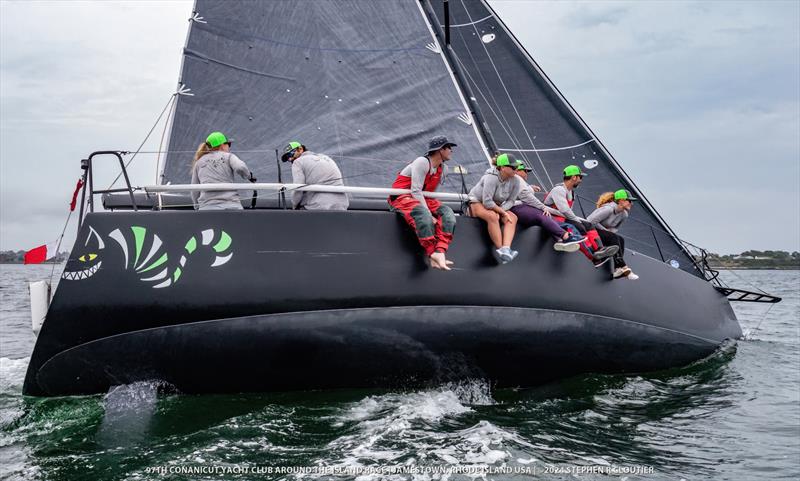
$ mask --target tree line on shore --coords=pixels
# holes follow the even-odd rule
[[[800,252],[775,251],[769,250],[763,251],[753,250],[749,250],[738,254],[721,255],[713,253],[708,253],[708,263],[712,268],[725,269],[800,269]]]

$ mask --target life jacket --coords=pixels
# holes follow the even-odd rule
[[[431,175],[431,164],[430,159],[428,159],[429,168],[424,180],[422,191],[435,191],[441,182],[444,169],[444,164],[440,165],[438,169]],[[392,185],[392,188],[403,189],[411,189],[412,177],[403,175],[401,169]],[[389,201],[392,202],[399,196],[390,196]]]
[[[553,215],[552,218],[557,222],[562,223],[567,221],[564,217]],[[568,198],[567,201],[568,205],[571,209],[574,203],[574,195],[572,199]],[[545,205],[547,200],[550,196],[550,192],[548,192],[544,199]],[[554,205],[555,207],[555,202]]]

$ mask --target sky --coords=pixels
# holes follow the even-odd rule
[[[489,0],[497,12],[680,237],[718,253],[738,253],[748,249],[800,251],[800,1],[635,2]],[[67,218],[69,200],[80,173],[79,160],[95,150],[112,149],[136,150],[175,90],[193,1],[60,1],[56,2],[0,0],[0,250],[28,249],[58,239]],[[130,168],[134,185],[155,184],[155,155],[141,155]],[[97,167],[97,184],[106,187],[118,172],[110,164]],[[70,220],[62,250],[68,249],[74,239],[76,213]],[[161,127],[143,149],[157,150]]]

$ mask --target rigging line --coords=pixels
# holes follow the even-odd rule
[[[655,226],[643,220],[637,218],[632,215],[628,216],[628,220],[647,226],[653,229],[658,232],[662,233],[666,235],[677,242],[682,243],[695,248],[699,250],[706,250],[701,247],[696,245],[695,245],[688,241],[684,240],[670,232],[663,229],[663,226]],[[574,194],[576,197],[591,203],[596,202],[584,196],[578,194]],[[644,213],[653,214],[647,210],[643,210]],[[688,256],[690,254],[687,252],[683,252]]]
[[[764,291],[757,286],[749,282],[737,274],[736,274],[734,269],[729,269],[728,272],[729,272],[735,277],[745,284],[758,291],[759,291],[764,294],[769,295],[769,294]]]
[[[523,121],[514,101],[511,96],[495,64],[491,55],[483,42],[481,41],[481,45],[496,74],[498,79],[506,94],[510,102],[531,145],[535,148],[535,144]],[[538,152],[535,152],[538,159],[544,170],[545,174],[550,182],[552,188],[554,184],[548,173],[541,157]],[[472,22],[472,18],[463,0],[460,1],[468,17]],[[476,35],[479,35],[477,28],[473,25]]]
[[[596,142],[596,139],[592,138],[584,142],[570,146],[553,148],[539,149],[519,149],[505,148],[501,150],[515,151],[524,152],[547,152],[568,150],[586,145],[593,142]]]
[[[164,139],[166,135],[167,130],[170,124],[170,121],[175,110],[174,108],[170,108],[169,113],[165,121],[164,126],[159,144],[159,150],[157,155],[156,164],[156,176],[155,180],[157,184],[159,181],[159,170],[161,154],[161,150],[163,147]],[[173,107],[177,104],[173,103]]]
[[[58,256],[61,245],[65,232],[67,228],[73,212],[73,210],[70,210],[59,238],[58,243],[56,249],[56,256]],[[50,283],[52,286],[52,281],[55,269],[56,264],[57,263],[53,262],[53,266],[51,270],[50,279]]]
[[[746,340],[750,338],[750,334],[752,334],[756,331],[760,330],[760,327],[769,314],[772,309],[777,303],[771,303],[769,307],[762,317],[755,329],[749,331],[748,335],[743,336]]]
[[[457,53],[453,50],[454,57],[474,86],[474,88],[483,99],[487,106],[495,117],[498,123],[513,144],[519,148],[522,144],[511,127],[511,123],[507,119],[486,79],[483,75],[471,51],[467,47],[466,51],[480,78],[489,94],[491,101],[489,100],[477,81],[472,76]],[[539,184],[546,186],[546,184],[533,167],[533,164],[526,153],[521,152],[521,156],[524,164],[532,169],[533,174]],[[459,37],[464,45],[468,45],[463,35],[459,30]]]
[[[474,21],[474,22],[451,25],[450,24],[450,28],[469,26],[482,22],[493,17],[491,14],[479,20]],[[441,25],[442,28],[446,27],[444,26],[446,25]]]
[[[510,124],[505,118],[501,111],[500,116],[495,110],[483,91],[468,70],[458,54],[453,51],[454,57],[468,77],[468,80],[471,81],[479,95],[482,97],[487,106],[498,121],[499,124],[511,141],[519,147],[520,143],[513,132],[510,131]],[[545,185],[542,180],[536,172],[536,170],[531,170],[539,183]],[[523,152],[522,156],[528,166],[532,165],[527,156]],[[478,72],[485,84],[486,82],[478,68]],[[490,90],[488,95],[492,96],[494,102],[497,103]],[[470,56],[474,64],[475,60]],[[497,105],[499,111],[499,105]]]
[[[164,114],[171,105],[173,101],[177,98],[178,93],[176,92],[171,95],[169,100],[161,112],[151,128],[137,149],[129,160],[125,165],[125,170],[130,165],[143,146],[147,141],[157,126]],[[123,174],[121,171],[107,189],[108,190],[112,189],[113,187]]]
[[[513,131],[510,127],[510,123],[506,118],[504,113],[496,99],[477,63],[469,48],[466,48],[466,52],[483,84],[488,92],[491,102],[483,92],[478,82],[473,77],[460,57],[454,49],[452,50],[453,56],[474,86],[494,115],[500,125],[508,136],[512,143],[520,147],[521,144]],[[467,46],[467,41],[461,31],[457,31],[463,45]],[[524,153],[523,157],[528,164],[531,164]],[[492,106],[493,102],[497,108],[496,111]]]

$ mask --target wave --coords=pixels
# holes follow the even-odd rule
[[[11,359],[3,357],[0,360],[0,394],[21,394],[23,384],[30,357],[19,359]]]

